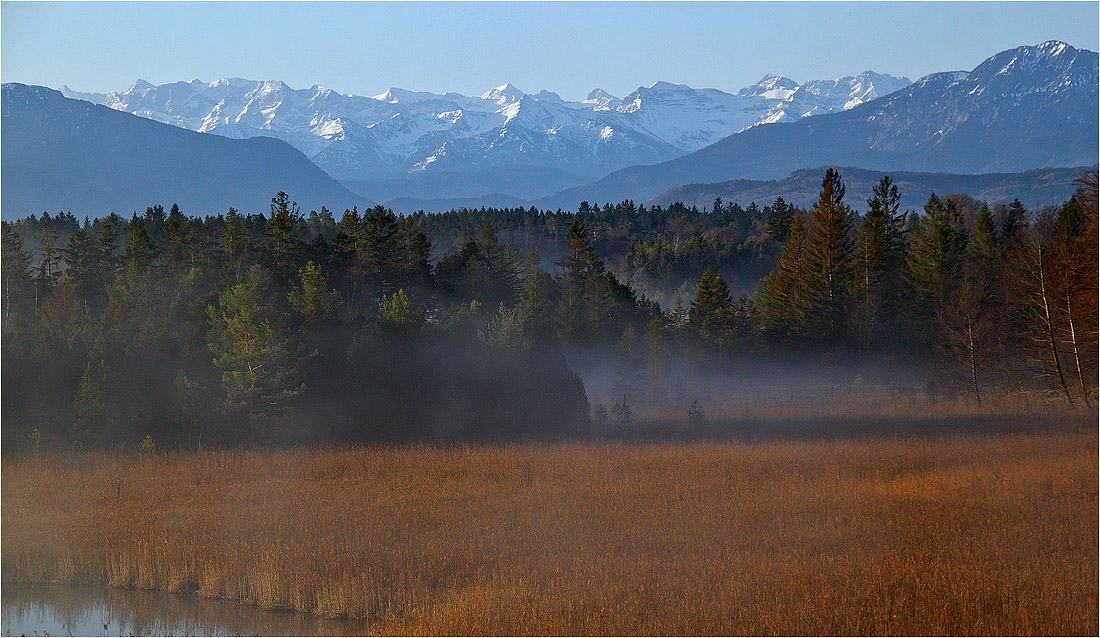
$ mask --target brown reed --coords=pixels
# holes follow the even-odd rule
[[[104,454],[58,455],[4,460],[2,468],[2,575],[5,580],[80,583],[186,592],[265,607],[371,620],[372,631],[393,634],[1012,634],[1096,635],[1098,628],[1098,464],[1096,431],[862,441],[661,444],[595,443],[277,451],[173,452],[116,457]]]

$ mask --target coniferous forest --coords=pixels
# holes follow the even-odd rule
[[[222,214],[202,217],[154,204],[141,215],[80,220],[71,212],[3,222],[3,449],[183,446],[548,438],[582,436],[607,419],[629,422],[631,405],[683,401],[693,392],[674,371],[734,369],[749,375],[769,362],[796,365],[887,359],[908,367],[938,393],[980,402],[1009,393],[1043,393],[1067,404],[1095,405],[1097,381],[1097,173],[1084,174],[1074,197],[1058,206],[1028,208],[1020,202],[986,204],[964,196],[931,196],[921,211],[901,211],[897,188],[885,177],[865,203],[847,200],[841,174],[827,170],[818,200],[808,211],[777,201],[749,208],[716,200],[711,209],[581,203],[577,211],[469,209],[401,217],[386,209],[301,212],[285,192],[275,195],[268,215]],[[609,412],[577,373],[577,360],[605,362],[615,402]],[[702,407],[693,402],[684,419],[702,419]]]

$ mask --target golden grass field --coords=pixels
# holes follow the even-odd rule
[[[189,592],[267,607],[368,619],[373,633],[395,634],[1098,634],[1098,442],[1096,430],[1081,432],[852,441],[740,443],[576,443],[470,447],[156,453],[122,458],[96,454],[4,460],[2,471],[2,574],[5,581],[68,582]]]

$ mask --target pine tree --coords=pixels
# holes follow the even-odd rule
[[[521,269],[515,255],[499,243],[490,225],[486,222],[481,231],[477,241],[476,264],[470,264],[477,269],[471,288],[477,292],[473,295],[486,303],[498,304],[503,303],[510,306],[514,303],[522,285]]]
[[[528,257],[526,275],[519,308],[521,317],[528,333],[538,340],[545,340],[554,334],[554,298],[555,292],[553,280],[550,275],[541,269],[537,252],[533,248]]]
[[[796,340],[805,335],[808,298],[809,265],[806,248],[806,226],[804,216],[800,214],[795,216],[790,229],[790,235],[782,250],[777,267],[761,283],[759,289],[763,307],[763,330],[770,338],[781,340]]]
[[[59,278],[62,255],[58,242],[59,238],[57,232],[50,223],[47,215],[43,215],[41,223],[40,246],[41,255],[35,279],[36,291],[36,313],[42,299],[50,290]]]
[[[291,202],[285,192],[280,191],[272,200],[270,211],[271,215],[266,224],[264,247],[274,280],[281,286],[285,286],[298,271],[300,257],[303,252],[302,240],[305,230],[297,203]]]
[[[131,220],[129,226],[129,232],[126,243],[124,259],[127,273],[131,278],[140,276],[148,272],[152,265],[156,255],[156,248],[146,231],[145,222],[135,216]]]
[[[794,218],[794,212],[793,207],[788,205],[780,195],[767,211],[764,229],[764,239],[782,245],[787,241]]]
[[[324,276],[320,268],[310,260],[299,271],[299,284],[292,288],[288,294],[288,300],[292,308],[306,324],[316,324],[330,321],[335,318],[337,312],[338,296],[327,288]]]
[[[401,246],[400,268],[403,276],[404,284],[415,287],[427,287],[431,281],[431,257],[432,247],[427,237],[416,225],[412,217],[407,217],[402,220],[399,235],[399,242]]]
[[[142,219],[147,234],[150,240],[155,243],[159,241],[160,234],[167,217],[163,207],[159,204],[147,208]]]
[[[528,352],[532,347],[532,340],[527,330],[520,307],[508,308],[501,302],[496,317],[490,321],[485,330],[485,341],[493,347],[501,350],[513,352]]]
[[[227,269],[233,282],[238,283],[242,280],[245,271],[246,261],[251,251],[251,241],[244,223],[244,220],[235,208],[230,207],[225,216],[225,226],[222,236],[221,247],[226,261]]]
[[[730,310],[733,303],[729,287],[719,275],[708,269],[701,277],[698,283],[695,300],[690,304],[689,322],[705,341],[716,346],[723,345],[730,328]]]
[[[416,307],[412,299],[403,289],[400,289],[388,296],[383,296],[379,303],[379,317],[382,322],[396,329],[401,333],[408,334],[418,331],[424,324],[425,316],[424,312]]]
[[[105,295],[107,289],[113,282],[118,270],[118,259],[116,255],[117,227],[121,220],[118,216],[113,214],[98,220],[96,238],[99,253],[97,263],[97,278]]]
[[[182,275],[187,264],[192,241],[194,240],[193,231],[189,220],[182,214],[177,206],[173,205],[170,212],[165,221],[158,240],[158,249],[163,262],[171,276],[178,277]]]
[[[806,311],[810,333],[819,340],[832,342],[844,334],[848,308],[848,294],[852,272],[854,247],[851,233],[852,211],[843,201],[846,190],[837,171],[831,168],[826,171],[818,201],[811,210],[807,231],[806,252],[808,282]]]
[[[1011,202],[1006,211],[1004,219],[1002,223],[1001,234],[1005,241],[1010,241],[1023,229],[1027,215],[1026,209],[1017,197]]]
[[[95,241],[86,230],[82,228],[72,235],[66,248],[62,251],[63,259],[66,265],[64,279],[72,285],[85,310],[90,303],[98,299],[96,293],[99,288],[99,283],[95,277],[100,276],[97,266],[99,254]]]
[[[365,229],[360,256],[360,262],[364,268],[368,283],[374,295],[382,295],[391,292],[397,284],[396,267],[400,262],[401,249],[398,236],[400,227],[395,214],[379,204],[364,216]]]
[[[559,297],[556,315],[559,327],[563,334],[573,336],[583,336],[590,327],[590,320],[596,310],[593,306],[592,292],[595,278],[603,273],[603,266],[592,250],[589,242],[587,229],[575,218],[569,229],[568,252],[560,264],[564,269],[559,285]]]
[[[890,321],[896,314],[904,255],[903,230],[905,215],[899,215],[900,197],[896,186],[887,175],[873,189],[873,196],[867,200],[869,208],[856,231],[855,243],[856,247],[853,296],[855,301],[853,316],[858,342],[865,348],[881,344],[895,332]]]
[[[968,239],[961,214],[953,200],[943,200],[932,194],[925,206],[925,215],[920,219],[916,231],[912,233],[912,244],[907,256],[910,291],[912,295],[911,306],[914,313],[913,319],[927,344],[938,340],[938,332],[944,321],[944,312],[948,305],[950,295],[961,280],[961,269],[964,261]]]
[[[219,305],[206,308],[210,323],[208,346],[214,356],[213,364],[222,370],[222,386],[225,396],[224,406],[227,411],[243,413],[254,422],[281,416],[287,411],[290,402],[303,388],[296,380],[296,369],[289,353],[287,338],[281,316],[273,302],[270,276],[260,266],[252,266],[242,283],[230,287],[219,295]]]
[[[3,324],[6,333],[16,313],[25,313],[31,308],[33,286],[30,270],[30,261],[23,247],[22,239],[12,228],[9,222],[0,222],[0,230],[2,241],[0,248],[0,261],[2,261],[2,274],[0,274],[0,284],[3,288]]]

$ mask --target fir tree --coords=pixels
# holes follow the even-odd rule
[[[911,306],[915,312],[914,320],[921,328],[925,340],[934,340],[937,327],[942,325],[950,294],[961,279],[960,272],[966,252],[967,236],[961,213],[953,200],[943,200],[932,194],[925,206],[925,213],[912,237],[912,243],[907,259],[911,293],[913,297]]]
[[[129,232],[126,243],[124,259],[127,273],[131,278],[140,276],[148,272],[152,265],[156,255],[156,248],[146,231],[145,222],[135,216],[131,220],[129,226]]]
[[[780,340],[800,338],[805,334],[809,275],[808,270],[809,266],[806,248],[806,228],[804,216],[800,214],[793,219],[789,238],[784,246],[776,269],[761,282],[760,289],[764,307],[763,320],[763,330],[772,338]]]
[[[846,190],[837,171],[831,168],[826,171],[818,201],[811,210],[807,232],[806,253],[808,283],[806,313],[809,324],[808,329],[818,340],[833,343],[843,334],[848,313],[848,294],[852,272],[854,247],[851,233],[852,211],[843,201]]]
[[[297,204],[290,201],[286,193],[280,191],[272,200],[269,218],[266,225],[264,247],[275,281],[282,285],[288,283],[297,272],[302,241],[305,231]]]
[[[896,185],[885,175],[873,189],[873,196],[868,199],[868,212],[863,216],[855,237],[856,252],[854,274],[854,325],[859,343],[865,348],[881,344],[895,333],[889,319],[896,315],[904,258],[903,228],[905,223],[905,215],[899,215],[900,197]]]

